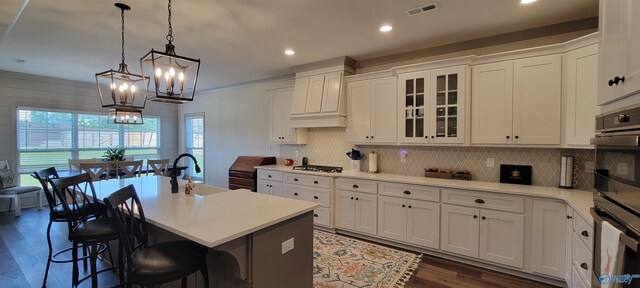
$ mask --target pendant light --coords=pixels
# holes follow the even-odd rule
[[[172,35],[171,10],[171,0],[168,0],[168,33],[166,37],[167,42],[164,53],[153,49],[141,58],[142,75],[150,75],[153,79],[152,83],[153,87],[148,99],[152,101],[182,104],[193,101],[199,71],[200,59],[176,55],[175,46],[171,43],[175,40]]]
[[[119,3],[114,4],[121,12],[121,62],[117,71],[112,69],[100,73],[96,73],[96,82],[103,108],[109,108],[109,117],[117,124],[143,124],[142,110],[145,108],[147,90],[149,78],[141,75],[130,73],[125,62],[124,19],[124,11],[132,9],[127,4]]]

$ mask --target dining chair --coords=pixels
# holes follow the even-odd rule
[[[167,172],[170,159],[161,159],[159,160],[147,160],[147,166],[146,170],[148,176],[152,171],[154,176],[155,175],[168,176]]]
[[[110,170],[113,165],[109,162],[95,162],[93,163],[84,163],[80,164],[81,171],[90,175],[92,181],[98,181],[102,179],[108,179],[110,175]]]
[[[172,241],[149,245],[147,224],[143,208],[133,185],[129,185],[107,196],[104,200],[110,215],[116,220],[119,231],[120,242],[124,251],[124,256],[119,258],[119,266],[122,267],[121,278],[124,278],[127,288],[132,285],[153,286],[182,279],[182,287],[186,287],[187,276],[199,271],[203,274],[204,287],[209,287],[208,272],[206,263],[208,248],[192,241]]]
[[[68,159],[69,167],[69,172],[76,172],[81,173],[82,171],[80,165],[83,164],[99,163],[104,162],[100,159],[96,158],[91,158],[93,159]]]
[[[56,179],[50,179],[49,182],[65,213],[69,231],[69,240],[72,241],[72,287],[76,287],[86,279],[91,278],[92,287],[98,287],[98,282],[97,275],[100,273],[117,269],[114,263],[111,251],[109,247],[109,241],[118,240],[119,238],[118,228],[114,220],[106,215],[106,209],[105,205],[98,202],[91,176],[87,172],[79,175]],[[90,247],[90,253],[89,257],[90,265],[90,274],[80,279],[79,274],[78,261],[84,259],[77,256],[79,246]],[[97,255],[105,250],[108,252],[112,267],[97,271]]]
[[[41,188],[36,186],[17,186],[14,182],[15,175],[13,173],[10,168],[7,160],[0,160],[0,198],[9,198],[9,210],[11,210],[12,203],[15,203],[15,216],[21,216],[21,196],[26,195],[36,195],[37,209],[40,210],[42,206],[41,192]]]
[[[135,161],[119,161],[116,163],[117,171],[117,175],[121,178],[129,178],[140,177],[141,175],[142,164],[143,162],[142,160],[139,160]]]

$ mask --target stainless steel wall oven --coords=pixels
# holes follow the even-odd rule
[[[640,107],[635,107],[596,116],[596,128],[597,136],[590,141],[596,146],[595,168],[594,173],[595,180],[594,207],[591,212],[594,219],[595,233],[593,255],[593,272],[592,287],[600,287],[600,249],[602,225],[602,221],[606,221],[623,232],[619,240],[624,250],[624,260],[620,262],[623,266],[620,274],[640,275],[640,132]],[[640,278],[630,280],[624,287],[640,287]]]

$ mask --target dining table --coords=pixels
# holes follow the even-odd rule
[[[82,172],[75,170],[71,171],[67,170],[65,171],[59,171],[58,174],[59,177],[68,177],[78,175]],[[177,165],[176,168],[178,172],[177,177],[183,176],[181,177],[186,180],[187,174],[183,172],[188,169],[188,166],[181,165]],[[139,174],[144,175],[148,173],[152,175],[154,170],[149,170],[145,168],[141,169]],[[168,164],[167,169],[167,175],[165,176],[170,176],[173,169],[173,164]],[[114,171],[109,171],[109,178],[117,178]],[[120,172],[117,176],[124,176],[125,174],[124,172]],[[106,179],[106,172],[102,178]]]

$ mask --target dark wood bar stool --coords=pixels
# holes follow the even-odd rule
[[[129,185],[115,192],[104,199],[110,214],[116,220],[120,235],[120,242],[124,250],[124,257],[120,257],[119,265],[124,268],[119,271],[124,271],[125,284],[128,288],[135,284],[145,286],[154,286],[182,279],[182,287],[186,287],[187,276],[198,271],[202,273],[205,287],[209,287],[208,273],[206,259],[208,248],[191,241],[178,241],[166,242],[153,245],[148,245],[148,233],[146,220],[142,206],[133,185]]]
[[[102,204],[96,202],[97,198],[91,178],[89,174],[85,173],[79,175],[63,178],[50,180],[53,190],[60,202],[65,212],[69,230],[69,240],[72,241],[72,260],[73,264],[72,281],[72,287],[76,287],[83,281],[91,277],[92,287],[98,287],[98,274],[107,271],[117,269],[114,265],[113,259],[108,242],[119,239],[118,228],[114,220],[106,217],[106,207]],[[90,255],[89,255],[91,270],[89,275],[79,280],[79,274],[78,261],[82,259],[78,257],[78,247],[81,245],[90,247]],[[112,267],[97,271],[97,255],[105,248],[99,249],[101,247],[105,247],[109,254],[111,261]]]

